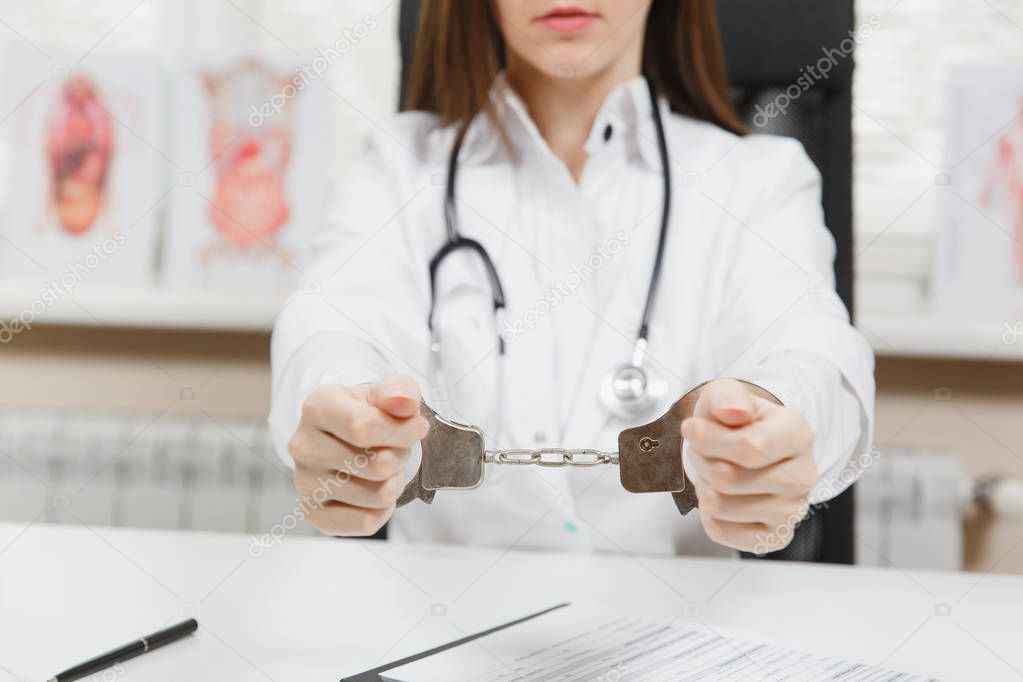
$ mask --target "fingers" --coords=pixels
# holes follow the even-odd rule
[[[768,526],[762,523],[736,523],[715,518],[703,510],[701,505],[700,513],[701,521],[708,538],[724,546],[741,551],[752,551],[762,542],[764,537],[769,535]]]
[[[370,386],[367,395],[367,402],[395,418],[406,418],[418,415],[421,397],[418,385],[410,376],[398,374],[393,374]]]
[[[296,432],[289,443],[289,452],[296,463],[296,467],[303,466],[330,471],[344,472],[350,475],[373,481],[383,481],[403,471],[410,454],[410,448],[358,448],[344,443],[332,435],[317,429],[304,429]]]
[[[689,464],[694,468],[698,478],[706,487],[722,494],[733,495],[757,495],[774,493],[778,487],[777,472],[767,469],[763,471],[748,469],[724,460],[708,458],[690,451]]]
[[[397,418],[368,403],[365,399],[348,388],[340,386],[323,386],[307,399],[303,407],[303,419],[308,421],[314,426],[333,435],[346,443],[360,448],[378,446],[406,448],[421,440],[428,433],[429,425],[425,418],[418,416]],[[397,401],[389,398],[393,402],[400,402],[400,397]]]
[[[808,426],[796,412],[784,410],[779,412],[776,418],[762,420],[740,427],[729,427],[713,420],[701,417],[692,417],[682,424],[682,434],[689,446],[690,452],[695,452],[709,458],[723,459],[747,468],[761,468],[790,457],[804,450],[811,435]]]
[[[696,470],[698,480],[696,490],[702,522],[709,537],[720,544],[736,549],[761,554],[783,548],[791,540],[794,527],[806,516],[809,506],[809,494],[817,479],[816,466],[810,453],[758,469],[747,469],[728,461],[691,455],[689,461]]]
[[[351,506],[374,510],[385,510],[393,508],[405,485],[404,475],[400,473],[383,480],[377,481],[360,478],[343,471],[329,471],[303,466],[297,466],[294,475],[295,486],[304,499],[321,506],[328,501],[344,503]]]
[[[305,520],[323,533],[336,536],[353,537],[364,537],[376,533],[389,519],[393,513],[393,509],[365,509],[339,502],[327,502],[323,506],[310,511]]]
[[[708,537],[719,544],[738,550],[762,555],[785,548],[793,540],[795,528],[801,520],[805,518],[808,512],[808,506],[793,507],[794,511],[784,520],[774,520],[767,522],[730,521],[719,517],[709,510],[705,510],[701,501],[700,514],[702,524]]]
[[[730,388],[712,385],[706,401],[701,396],[696,415],[683,424],[682,433],[688,448],[688,463],[693,469],[701,518],[708,537],[725,546],[760,554],[781,549],[791,541],[793,528],[807,513],[809,496],[819,477],[813,455],[813,433],[806,419],[795,411],[748,394],[742,398]]]
[[[315,460],[296,459],[294,483],[301,496],[301,504],[305,520],[323,533],[340,536],[364,536],[374,534],[389,519],[405,486],[403,463],[408,454],[392,449],[368,450],[354,454],[349,446],[341,446],[342,456],[351,455],[349,469],[336,470]]]
[[[408,448],[368,448],[361,451],[366,456],[366,460],[360,459],[359,454],[355,454],[351,460],[356,469],[351,473],[356,477],[372,481],[385,481],[395,476],[404,474],[405,468],[411,452]],[[364,466],[358,466],[364,462]],[[344,471],[348,469],[340,469]]]
[[[754,398],[741,382],[731,379],[718,379],[707,384],[700,394],[694,413],[697,416],[717,421],[728,426],[741,426],[752,422],[757,416],[757,405]]]
[[[715,520],[736,523],[757,523],[775,526],[794,518],[801,519],[810,507],[807,498],[795,498],[785,501],[770,495],[730,495],[719,493],[705,485],[698,495],[701,509]]]
[[[801,454],[758,469],[750,469],[723,459],[711,458],[690,450],[688,461],[695,471],[697,478],[716,492],[729,495],[754,495],[767,494],[785,497],[799,497],[807,495],[816,484],[819,476],[812,453]]]
[[[409,377],[393,375],[377,383],[352,388],[332,385],[319,387],[304,402],[299,425],[287,447],[295,462],[294,484],[301,495],[306,520],[324,533],[346,536],[363,536],[373,534],[389,519],[405,486],[404,470],[413,444],[423,439],[429,431],[429,422],[419,414],[419,389]]]

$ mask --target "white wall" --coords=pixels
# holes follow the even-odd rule
[[[955,172],[945,154],[944,135],[948,102],[945,94],[950,68],[960,64],[1019,64],[1023,71],[1023,0],[857,0],[859,22],[875,15],[882,26],[860,45],[856,57],[854,126],[855,136],[855,213],[858,252],[856,265],[861,286],[860,308],[903,306],[912,310],[926,292],[926,282],[931,265],[933,237],[942,217],[941,192],[935,190],[936,175]]]

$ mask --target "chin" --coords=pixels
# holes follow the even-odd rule
[[[547,68],[543,69],[548,75],[558,77],[583,77],[598,71],[596,62],[592,58],[598,46],[580,45],[567,46],[563,44],[548,47],[545,52]]]

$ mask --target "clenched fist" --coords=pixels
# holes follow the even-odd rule
[[[720,544],[736,549],[761,554],[782,549],[791,542],[793,526],[807,514],[809,494],[819,478],[813,454],[813,432],[805,418],[793,410],[752,394],[747,386],[739,381],[723,379],[710,382],[701,392],[692,417],[682,424],[683,437],[688,443],[689,464],[694,468],[698,478],[695,484],[702,524],[709,537]]]
[[[420,394],[416,382],[408,376],[392,375],[376,383],[348,387],[336,385],[323,386],[314,391],[304,403],[300,422],[288,445],[289,452],[295,462],[294,481],[307,511],[306,520],[323,533],[340,536],[364,536],[373,534],[385,524],[395,509],[395,504],[405,485],[404,470],[411,446],[426,436],[430,427],[425,418],[419,416]]]

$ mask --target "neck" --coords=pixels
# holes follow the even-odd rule
[[[507,72],[509,81],[526,106],[532,119],[553,153],[564,163],[574,179],[578,182],[588,159],[584,147],[597,114],[605,99],[615,88],[640,74],[640,60],[620,60],[608,70],[583,77],[551,77],[520,61],[510,58]]]

